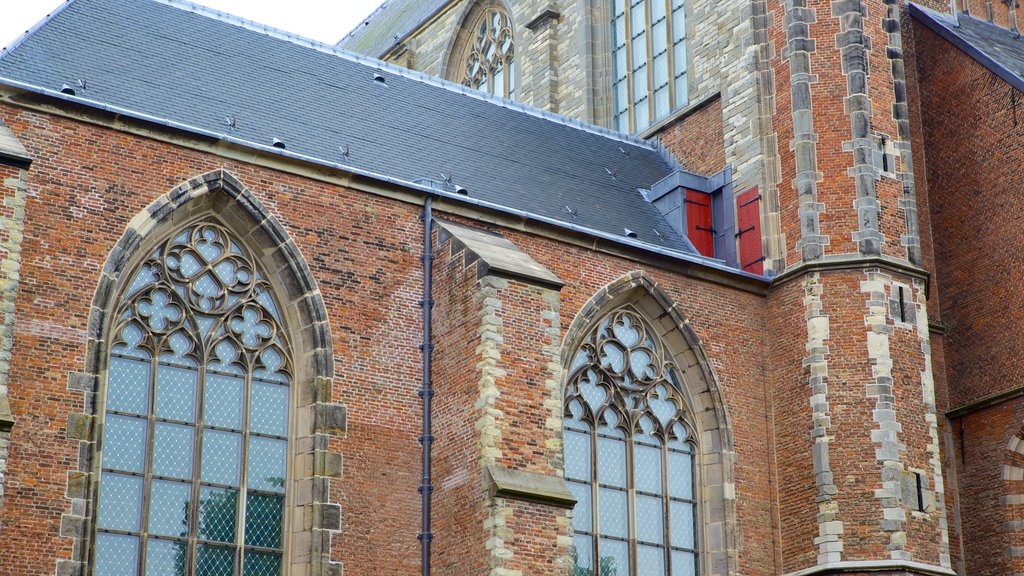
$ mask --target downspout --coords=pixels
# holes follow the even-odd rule
[[[418,538],[421,542],[422,560],[421,558],[422,576],[430,576],[430,566],[431,556],[430,547],[433,536],[431,529],[431,495],[433,488],[431,481],[431,462],[433,437],[432,432],[432,398],[434,394],[431,377],[431,358],[433,347],[431,329],[432,308],[434,304],[431,285],[433,256],[432,251],[432,196],[428,195],[425,199],[421,218],[424,223],[424,237],[422,261],[423,265],[423,293],[421,302],[423,325],[422,341],[420,348],[422,355],[422,387],[419,392],[422,402],[423,415],[422,426],[422,434],[419,439],[422,446],[422,479],[419,489],[421,495],[422,525]]]

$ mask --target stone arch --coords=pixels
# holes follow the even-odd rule
[[[312,529],[291,523],[286,539],[286,564],[312,575],[331,573],[330,549],[331,535],[340,529],[340,506],[329,502],[329,480],[340,477],[341,455],[327,451],[326,442],[313,442],[317,436],[344,433],[345,406],[332,403],[333,353],[327,311],[313,275],[287,230],[238,179],[225,170],[216,170],[188,180],[158,198],[129,221],[124,234],[108,254],[92,303],[87,331],[88,337],[84,371],[69,375],[69,387],[84,393],[85,413],[69,415],[68,437],[79,442],[79,469],[69,474],[67,495],[72,505],[72,514],[62,517],[61,535],[74,538],[73,559],[58,561],[58,574],[85,574],[89,573],[99,487],[97,448],[101,433],[109,333],[113,319],[112,312],[126,286],[127,275],[150,252],[176,230],[195,222],[210,221],[226,227],[262,267],[278,300],[289,341],[294,369],[290,468],[291,481],[286,512],[292,517],[296,507],[308,508],[305,516],[312,519]]]
[[[561,363],[567,367],[573,353],[594,326],[607,312],[629,304],[642,313],[659,334],[675,359],[683,387],[682,394],[692,412],[699,435],[697,446],[699,477],[701,492],[700,507],[702,539],[702,576],[723,576],[737,574],[739,537],[735,498],[735,452],[730,417],[713,369],[698,336],[676,304],[650,277],[640,270],[619,278],[598,291],[578,312],[569,327],[563,340]]]
[[[1001,476],[1002,484],[1001,504],[1003,508],[1003,523],[1008,548],[1011,552],[1008,561],[1008,567],[1013,569],[1012,575],[1024,575],[1024,558],[1012,552],[1024,549],[1024,517],[1021,513],[1021,504],[1024,504],[1024,427],[1020,427],[1009,439],[1004,457]]]
[[[467,57],[474,38],[475,25],[489,9],[496,8],[505,13],[510,19],[513,33],[513,41],[520,36],[512,8],[503,0],[473,0],[464,6],[461,14],[456,22],[455,32],[449,40],[441,61],[442,68],[439,73],[441,77],[452,82],[461,84],[463,79],[463,60]],[[514,62],[513,66],[519,67],[518,62]]]

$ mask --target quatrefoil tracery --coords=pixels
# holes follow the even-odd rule
[[[565,417],[585,422],[592,426],[617,428],[630,435],[638,434],[655,436],[664,440],[683,440],[691,436],[673,362],[666,359],[664,345],[642,317],[628,306],[609,313],[591,332],[576,353],[570,371],[565,392]]]
[[[267,283],[256,272],[256,265],[223,228],[213,224],[199,224],[186,229],[161,245],[136,271],[124,303],[118,311],[113,343],[120,353],[132,356],[159,357],[166,354],[182,360],[236,367],[242,371],[261,370],[270,373],[288,374],[287,345]]]

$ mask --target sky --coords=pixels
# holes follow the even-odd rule
[[[374,10],[383,0],[191,0],[192,2],[327,43],[334,44]],[[23,33],[61,5],[65,0],[3,0],[2,16],[0,20],[0,47],[8,46]]]

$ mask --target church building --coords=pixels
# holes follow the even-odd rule
[[[0,52],[0,576],[1003,576],[1024,573],[1024,245],[1024,45],[1013,0],[388,0],[333,46],[180,0],[70,0]]]

